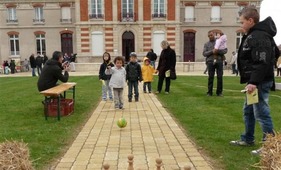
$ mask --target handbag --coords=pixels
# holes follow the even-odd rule
[[[176,80],[177,78],[176,72],[174,71],[170,71],[170,79],[172,80]]]

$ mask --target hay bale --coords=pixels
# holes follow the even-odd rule
[[[26,144],[22,142],[12,141],[7,141],[5,142],[0,144],[0,169],[3,170],[34,170],[34,168],[32,167],[32,163],[33,162],[29,161],[29,157],[30,157],[28,148]]]
[[[281,136],[279,133],[275,133],[275,136],[269,135],[267,135],[267,140],[263,143],[262,150],[260,156],[259,168],[263,170],[280,170],[281,168]]]

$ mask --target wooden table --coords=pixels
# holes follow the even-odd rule
[[[73,101],[75,101],[75,89],[76,83],[72,82],[66,82],[68,83],[63,83],[58,85],[54,87],[40,92],[41,95],[42,93],[45,97],[44,110],[45,114],[45,118],[47,121],[48,113],[48,103],[51,97],[52,98],[56,98],[58,103],[57,104],[57,117],[59,121],[60,119],[60,114],[61,116],[60,110],[60,106],[61,96],[63,93],[63,98],[66,98],[66,91],[71,90],[72,90],[73,94],[72,99],[73,97]]]

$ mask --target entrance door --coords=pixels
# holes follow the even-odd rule
[[[184,62],[194,62],[195,60],[195,33],[191,32],[185,32],[184,35]]]
[[[73,45],[72,34],[68,33],[64,33],[62,34],[61,35],[61,50],[63,54],[66,53],[70,56],[71,53],[73,53]]]
[[[125,58],[126,63],[127,62],[129,61],[130,53],[135,51],[135,44],[134,35],[131,31],[127,31],[123,33],[122,38],[122,54]]]

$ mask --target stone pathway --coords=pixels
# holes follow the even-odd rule
[[[57,170],[98,170],[103,169],[103,164],[108,163],[110,166],[109,170],[125,170],[128,166],[128,155],[133,154],[134,158],[133,169],[143,170],[156,169],[155,162],[156,158],[161,158],[163,163],[162,169],[169,170],[176,170],[183,169],[184,166],[191,165],[193,170],[211,170],[212,168],[198,151],[194,145],[188,138],[183,130],[178,125],[168,112],[163,107],[154,94],[145,94],[140,91],[140,101],[127,103],[127,87],[124,91],[124,110],[114,109],[114,103],[111,101],[101,101],[96,109],[75,140],[72,145],[62,158],[55,168]],[[124,117],[128,122],[127,127],[120,129],[115,123],[120,117]]]

